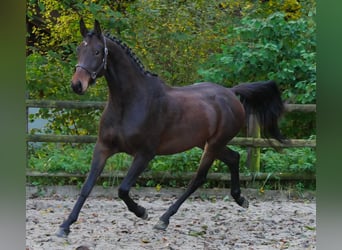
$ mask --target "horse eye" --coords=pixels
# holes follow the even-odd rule
[[[100,53],[97,49],[95,52],[95,55],[99,55]]]

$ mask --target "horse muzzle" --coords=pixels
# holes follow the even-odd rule
[[[88,87],[84,88],[82,82],[78,80],[78,81],[75,82],[71,81],[71,87],[75,93],[80,94],[78,95],[83,95],[85,92],[87,88]]]
[[[86,91],[87,90],[89,85],[91,85],[94,81],[90,76],[87,71],[86,72],[83,68],[77,67],[71,81],[71,87],[75,93],[80,94],[78,95],[83,95]]]

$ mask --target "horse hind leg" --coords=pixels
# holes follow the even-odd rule
[[[230,149],[226,147],[218,154],[218,159],[226,164],[230,168],[231,176],[231,194],[234,199],[238,205],[242,206],[240,207],[248,208],[249,204],[248,200],[242,196],[241,195],[240,185],[239,174],[239,161],[240,157],[239,153]]]
[[[170,217],[175,214],[186,199],[199,187],[206,181],[206,177],[209,169],[214,161],[215,157],[214,153],[210,152],[207,150],[205,150],[202,156],[199,167],[196,174],[189,184],[187,189],[183,194],[174,204],[170,206],[166,212],[160,217],[159,221],[154,227],[154,229],[162,230],[166,230],[169,224]]]

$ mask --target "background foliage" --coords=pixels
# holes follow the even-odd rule
[[[90,28],[95,18],[99,20],[103,29],[127,43],[139,57],[147,69],[156,73],[170,85],[180,86],[202,81],[212,81],[229,87],[241,82],[245,82],[272,79],[277,81],[283,93],[283,99],[290,103],[316,103],[316,39],[315,10],[316,4],[314,0],[244,0],[207,1],[201,0],[193,1],[179,0],[175,1],[163,0],[119,0],[115,1],[103,0],[82,1],[68,0],[27,0],[27,47],[26,72],[27,98],[36,99],[77,100],[106,100],[107,87],[103,77],[83,96],[73,95],[69,84],[76,62],[75,49],[82,39],[79,33],[79,20],[82,16]],[[100,111],[88,110],[80,110],[40,109],[38,113],[30,115],[31,122],[40,117],[49,121],[41,132],[63,134],[96,134]],[[296,114],[286,115],[282,122],[281,126],[286,136],[294,138],[308,138],[315,134],[315,114]],[[43,155],[48,156],[46,151],[35,148],[31,156],[40,159]],[[159,159],[155,164],[161,167],[164,163]],[[32,159],[32,164],[38,166],[38,162]],[[31,133],[40,132],[32,129]]]
[[[300,1],[294,0],[270,1],[171,1],[165,0],[115,1],[101,0],[85,1],[27,0],[27,96],[32,99],[85,100],[106,100],[107,90],[103,79],[99,79],[98,84],[84,96],[74,95],[70,89],[70,81],[75,65],[75,48],[81,40],[79,32],[79,18],[84,17],[91,28],[95,18],[99,20],[105,30],[126,42],[140,58],[149,70],[157,73],[170,85],[185,85],[200,81],[212,81],[229,87],[241,82],[275,79],[283,91],[283,99],[291,103],[316,103],[316,73],[315,4],[313,0]],[[55,110],[49,111],[41,109],[32,119],[39,117],[51,120],[48,124],[48,131],[57,130],[61,133],[76,134],[93,134],[97,127],[93,122],[98,120],[99,112],[89,111],[77,111]],[[305,138],[314,133],[315,121],[313,116],[305,118],[308,126],[303,129]]]

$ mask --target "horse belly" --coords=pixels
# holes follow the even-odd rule
[[[195,128],[191,128],[189,129],[183,129],[185,130],[180,129],[170,130],[162,135],[159,146],[158,145],[157,152],[158,155],[166,155],[173,154],[185,151],[194,147],[203,147],[206,141],[209,137],[207,131],[203,130],[199,130]]]

